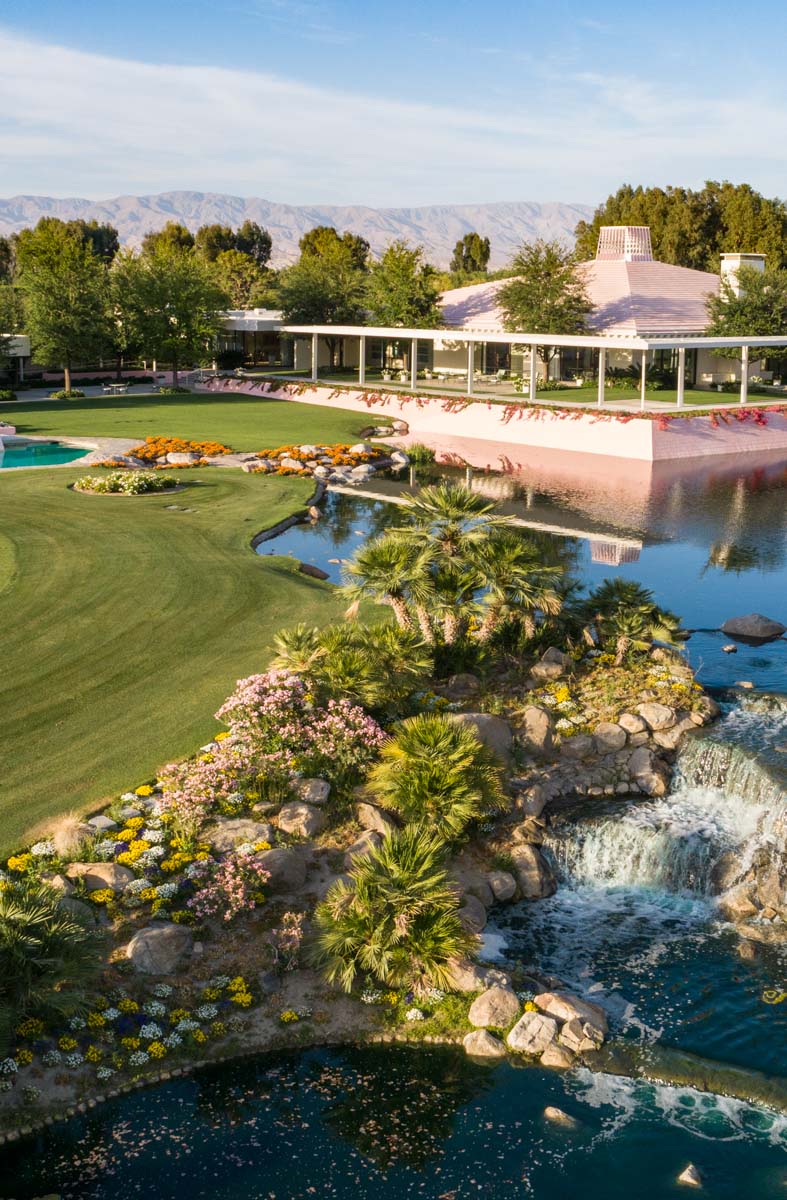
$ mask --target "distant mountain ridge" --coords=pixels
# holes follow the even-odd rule
[[[298,254],[298,239],[310,228],[323,224],[364,236],[376,254],[397,237],[425,247],[428,259],[440,268],[448,266],[457,239],[474,230],[491,240],[491,268],[503,266],[522,242],[542,238],[573,244],[575,226],[580,219],[590,219],[593,210],[587,205],[552,202],[509,202],[379,209],[363,206],[289,206],[254,197],[244,198],[225,194],[190,191],[173,191],[153,195],[121,196],[101,201],[22,195],[0,200],[0,234],[7,234],[35,224],[43,216],[109,222],[117,228],[123,244],[138,245],[146,231],[161,228],[167,221],[178,220],[193,230],[206,223],[220,223],[236,227],[248,218],[267,228],[273,237],[272,265],[279,266],[294,261]]]

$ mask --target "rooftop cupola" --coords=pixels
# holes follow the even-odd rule
[[[597,261],[615,261],[644,262],[653,261],[653,256],[649,226],[630,226],[602,226],[599,231],[596,257]]]
[[[736,296],[740,295],[741,289],[738,279],[738,272],[743,267],[750,267],[763,273],[765,269],[765,255],[761,253],[738,253],[721,253],[721,262],[720,273],[722,280],[727,281]]]

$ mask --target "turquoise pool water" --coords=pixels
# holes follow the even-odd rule
[[[57,466],[77,460],[88,454],[89,450],[66,446],[56,442],[31,443],[12,443],[0,448],[0,469],[39,466]]]

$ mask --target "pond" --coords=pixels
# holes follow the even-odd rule
[[[68,446],[58,442],[29,442],[22,440],[6,440],[5,444],[0,438],[0,469],[6,469],[24,467],[45,467],[63,465],[77,460],[90,453],[89,449]]]

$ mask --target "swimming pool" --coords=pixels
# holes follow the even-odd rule
[[[58,442],[37,442],[15,439],[0,443],[0,469],[40,466],[55,466],[65,464],[81,458],[90,452],[88,449],[68,446]]]

